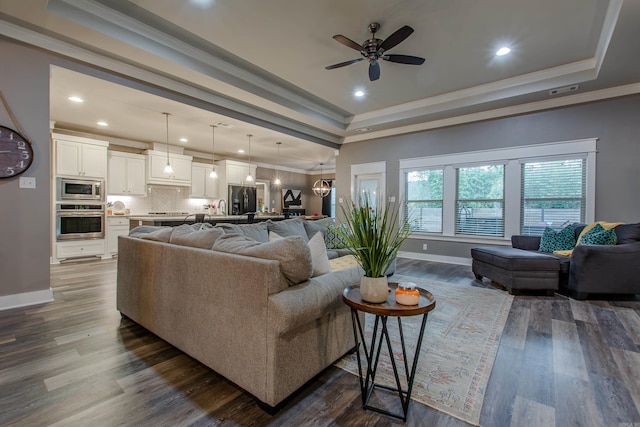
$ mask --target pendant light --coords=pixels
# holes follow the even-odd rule
[[[161,113],[166,116],[166,141],[167,157],[167,161],[166,165],[164,169],[164,173],[169,175],[174,173],[174,171],[172,167],[171,166],[169,156],[169,117],[170,113],[166,112]]]
[[[323,179],[323,163],[320,163],[321,169],[321,178],[315,182],[312,188],[313,193],[321,197],[325,197],[329,195],[331,191],[330,185],[327,181]]]
[[[247,135],[249,139],[248,149],[249,153],[249,173],[246,178],[245,181],[250,183],[254,182],[254,178],[251,173],[251,137],[254,135],[250,134],[247,134]]]
[[[216,126],[214,125],[210,125],[212,129],[212,170],[209,175],[209,178],[214,179],[218,178],[218,176],[215,169],[215,164],[214,160],[215,156],[215,130]]]
[[[274,185],[279,186],[283,185],[279,176],[279,154],[281,142],[276,142],[277,148],[277,153],[276,172],[276,177],[274,181]]]

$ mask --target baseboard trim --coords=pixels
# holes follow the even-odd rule
[[[472,261],[471,258],[457,257],[447,256],[441,255],[420,253],[403,251],[399,251],[397,256],[403,258],[422,260],[452,264],[463,265],[471,266]]]
[[[0,298],[0,311],[5,310],[39,304],[51,302],[53,301],[53,292],[51,288],[50,289],[31,292],[2,296]]]

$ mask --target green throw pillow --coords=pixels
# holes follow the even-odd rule
[[[570,250],[574,248],[576,244],[574,229],[572,225],[568,225],[558,233],[549,227],[546,227],[541,238],[539,249],[540,252],[546,252],[551,253],[558,250]]]
[[[338,232],[339,227],[343,227],[343,225],[339,226],[338,227],[332,224],[328,224],[325,236],[325,242],[327,249],[345,249],[347,246],[341,235]]]
[[[606,230],[599,224],[596,224],[593,228],[583,235],[580,241],[579,245],[615,245],[617,242],[617,237],[613,228]]]

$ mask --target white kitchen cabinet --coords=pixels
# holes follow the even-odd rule
[[[218,180],[209,176],[212,170],[212,165],[204,163],[192,163],[190,196],[196,198],[216,198],[218,189]]]
[[[246,178],[249,173],[256,179],[256,165],[243,162],[240,162],[232,160],[223,160],[218,162],[216,170],[218,173],[218,196],[222,198],[226,198],[228,193],[228,185],[246,185]]]
[[[99,178],[103,179],[107,177],[107,152],[108,142],[86,138],[54,134],[55,156],[55,176],[61,176]]]
[[[58,260],[73,258],[98,256],[103,257],[105,252],[105,239],[96,239],[94,240],[82,240],[63,242],[56,242],[56,256]]]
[[[108,168],[108,182],[107,190],[109,195],[146,196],[146,180],[145,172],[146,168],[145,159],[143,155],[113,151],[109,151]]]
[[[191,170],[192,157],[184,155],[171,153],[169,162],[174,170],[173,174],[169,175],[163,172],[167,162],[167,157],[166,152],[162,152],[154,150],[146,150],[147,157],[147,178],[146,180],[147,184],[177,185],[182,186],[191,186]]]
[[[106,238],[107,242],[107,255],[110,256],[117,254],[118,250],[118,237],[124,235],[124,236],[128,235],[130,227],[129,226],[129,219],[125,217],[119,216],[108,216],[107,219]]]

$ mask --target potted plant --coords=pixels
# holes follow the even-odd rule
[[[379,203],[373,206],[367,193],[360,197],[358,205],[348,198],[346,203],[341,205],[342,219],[342,225],[337,231],[343,239],[349,251],[364,271],[364,276],[361,281],[360,291],[363,301],[375,303],[385,302],[388,296],[388,286],[386,272],[396,258],[398,250],[409,234],[410,230],[408,222],[400,217],[398,205],[387,202],[382,208]]]

